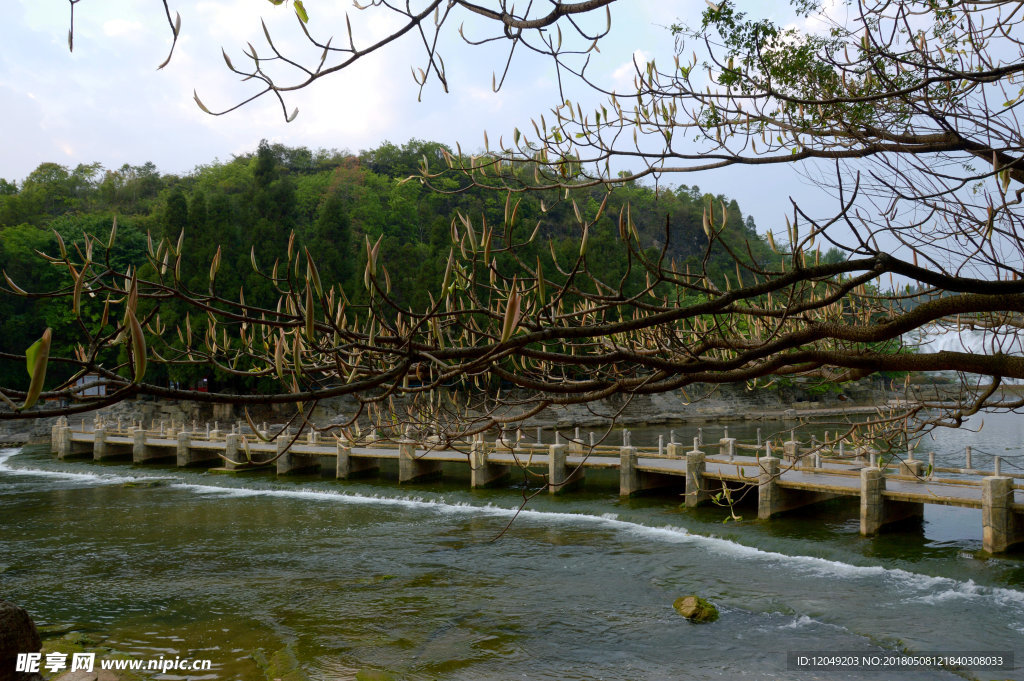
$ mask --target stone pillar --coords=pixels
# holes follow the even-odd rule
[[[404,483],[439,477],[442,473],[442,463],[438,461],[431,461],[416,457],[416,443],[408,439],[400,440],[399,451],[399,483]]]
[[[777,484],[779,473],[779,460],[773,457],[766,456],[759,459],[761,471],[758,482],[758,519],[767,520],[780,511],[780,502],[781,490]]]
[[[316,471],[319,467],[319,456],[295,453],[291,448],[293,436],[282,432],[275,440],[276,450],[276,471],[278,475],[284,475]]]
[[[726,457],[730,459],[734,458],[736,454],[736,438],[723,437],[719,442],[719,457]]]
[[[60,430],[67,425],[67,421],[65,417],[58,417],[51,428],[51,453],[59,453],[59,446]]]
[[[585,454],[587,448],[579,433],[579,428],[577,428],[573,437],[570,441],[568,447],[568,453],[576,455],[581,455]]]
[[[59,459],[65,459],[71,456],[73,451],[70,426],[66,425],[58,428],[57,436],[56,451]]]
[[[881,493],[885,490],[885,479],[880,468],[861,468],[860,520],[860,533],[866,537],[877,533],[884,523],[884,500]]]
[[[679,443],[671,442],[666,446],[666,453],[669,458],[678,459],[684,457],[683,445]]]
[[[192,463],[190,447],[191,443],[191,433],[186,431],[182,431],[177,434],[177,441],[176,464],[179,468],[188,466]]]
[[[861,468],[860,530],[862,535],[869,536],[876,534],[886,525],[913,518],[922,518],[924,503],[905,502],[886,499],[883,495],[886,488],[885,478],[881,469],[876,467]]]
[[[1024,516],[1016,513],[1012,510],[1013,496],[1013,478],[989,476],[982,479],[983,545],[985,551],[991,553],[1000,553],[1006,551],[1010,546],[1024,541]]]
[[[93,460],[98,461],[105,459],[107,457],[106,436],[106,429],[102,426],[96,426],[93,431]]]
[[[487,461],[487,452],[485,443],[476,439],[472,444],[470,453],[471,483],[471,488],[486,487],[499,483],[510,475],[510,467],[506,465],[492,464]]]
[[[899,463],[899,474],[907,476],[918,477],[922,475],[924,468],[924,464],[921,460],[905,459]]]
[[[696,507],[708,501],[710,497],[704,476],[706,471],[705,454],[701,451],[696,449],[686,453],[686,483],[685,506],[689,508]]]
[[[230,433],[224,436],[225,445],[223,462],[226,469],[231,470],[236,470],[245,467],[243,451],[241,447],[241,437],[235,433]],[[214,440],[213,433],[221,434],[217,429],[211,431],[211,440]]]
[[[337,439],[336,479],[348,479],[360,474],[377,472],[379,469],[379,460],[366,458],[357,458],[352,456],[352,451],[351,442],[345,439]]]
[[[799,442],[792,437],[791,439],[783,443],[783,451],[784,457],[788,462],[796,461],[800,454]]]
[[[132,429],[133,447],[133,453],[132,457],[133,463],[139,464],[150,458],[148,449],[145,443],[146,434],[145,430],[138,428]]]
[[[549,446],[548,492],[554,494],[564,492],[579,484],[584,478],[584,472],[581,466],[578,470],[570,472],[566,461],[567,455],[567,447],[563,444],[557,444]]]
[[[632,447],[621,447],[620,452],[620,496],[630,496],[640,491],[639,473],[636,469],[638,457],[636,448]]]

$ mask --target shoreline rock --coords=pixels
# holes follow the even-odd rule
[[[17,655],[21,653],[38,653],[42,648],[41,638],[31,617],[25,609],[6,601],[0,600],[0,681],[43,681],[43,677],[38,673],[15,672]]]

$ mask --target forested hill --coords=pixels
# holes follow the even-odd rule
[[[80,242],[83,231],[106,237],[115,214],[119,223],[112,264],[120,270],[144,262],[148,235],[176,240],[183,229],[187,256],[180,271],[183,284],[193,291],[207,291],[209,264],[219,244],[224,251],[216,289],[225,293],[243,288],[248,301],[260,301],[271,295],[266,280],[252,273],[251,247],[260,266],[269,269],[286,248],[290,233],[314,254],[323,281],[340,283],[355,303],[366,295],[361,281],[365,263],[364,234],[372,241],[383,235],[381,252],[393,283],[393,296],[404,305],[422,309],[440,286],[450,246],[451,222],[457,211],[500,226],[505,211],[505,194],[478,189],[452,194],[437,192],[417,181],[401,182],[417,172],[424,156],[433,168],[441,165],[441,144],[414,140],[400,147],[389,143],[359,155],[262,143],[256,152],[200,166],[187,176],[163,175],[151,164],[105,169],[97,163],[72,168],[45,162],[20,183],[0,179],[0,265],[18,286],[36,291],[57,289],[69,283],[67,270],[47,264],[35,251],[56,252],[55,230],[69,244]],[[705,206],[728,207],[728,226],[723,238],[734,250],[764,265],[773,255],[734,199],[702,194],[696,186],[656,191],[648,186],[630,185],[615,189],[604,217],[591,232],[588,253],[589,268],[605,281],[618,282],[627,265],[617,228],[619,208],[628,201],[643,246],[655,249],[664,243],[667,216],[670,235],[669,254],[682,269],[688,262],[698,270],[708,242],[701,223]],[[0,296],[1,349],[20,352],[48,326],[54,328],[54,354],[69,355],[77,335],[68,300],[30,302],[8,294]],[[523,240],[540,220],[539,236],[530,246],[542,260],[571,263],[579,251],[580,230],[571,202],[527,193],[518,209]],[[723,247],[712,252],[708,272],[719,281],[736,277],[735,264]],[[219,378],[196,368],[156,369],[146,379],[191,382],[203,375]],[[603,188],[573,197],[592,215],[604,197]],[[8,386],[24,379],[24,370],[6,366],[1,370],[17,374],[0,377]],[[161,314],[172,329],[175,312],[165,304]],[[642,284],[643,271],[632,274]]]

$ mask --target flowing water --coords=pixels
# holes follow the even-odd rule
[[[827,653],[1015,652],[1024,665],[1024,561],[1014,555],[986,560],[981,554],[981,511],[928,506],[922,526],[861,539],[856,505],[838,502],[764,523],[749,519],[725,523],[722,508],[680,509],[678,495],[618,499],[615,477],[590,476],[586,489],[553,499],[541,494],[517,513],[525,492],[515,481],[502,490],[470,491],[465,477],[401,488],[391,479],[342,483],[314,476],[278,480],[268,472],[229,476],[166,467],[57,461],[43,448],[0,451],[0,597],[23,605],[51,635],[47,645],[60,650],[63,632],[75,630],[111,649],[142,658],[181,656],[212,659],[213,670],[188,676],[172,671],[158,679],[373,679],[443,680],[568,679],[1024,679],[1024,670],[799,671],[787,668],[788,651]],[[952,463],[966,442],[1019,463],[1020,423],[1007,416],[990,418],[981,433],[951,435],[927,445]],[[722,616],[713,624],[693,625],[674,612],[672,601],[693,592],[716,603]],[[638,432],[633,442],[656,435]]]

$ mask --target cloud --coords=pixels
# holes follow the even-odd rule
[[[108,37],[118,38],[127,37],[139,37],[145,32],[145,28],[141,21],[132,21],[120,18],[116,18],[103,22],[102,27],[103,33]]]
[[[613,70],[611,76],[614,91],[618,93],[636,93],[636,86],[635,82],[638,69],[642,72],[651,58],[651,54],[639,48],[632,53],[632,59],[623,63]]]

